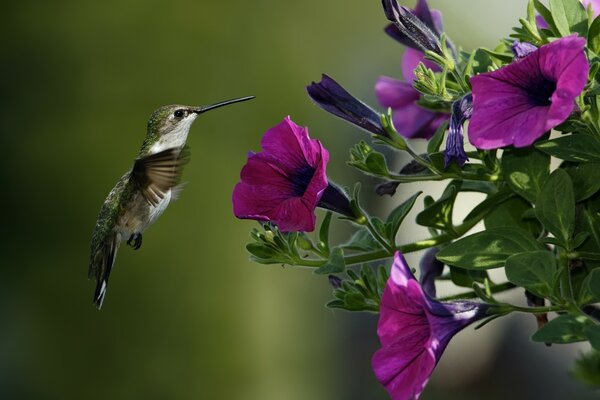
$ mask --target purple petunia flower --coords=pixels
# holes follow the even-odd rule
[[[316,217],[314,211],[328,187],[326,170],[329,154],[319,141],[308,138],[308,130],[295,124],[288,116],[280,123],[266,132],[261,142],[262,152],[248,155],[248,160],[241,172],[241,181],[235,187],[233,193],[233,206],[235,216],[239,218],[274,222],[283,231],[314,231]]]
[[[448,115],[444,113],[434,112],[423,108],[417,104],[421,94],[411,85],[414,79],[414,71],[420,62],[424,62],[427,67],[435,71],[440,71],[438,66],[424,59],[424,53],[407,47],[402,59],[402,71],[405,82],[384,76],[379,77],[375,85],[375,93],[382,106],[392,108],[392,117],[395,129],[403,136],[407,138],[423,138],[428,139],[432,137],[439,126],[448,119]]]
[[[473,112],[468,131],[469,140],[478,149],[493,149],[511,145],[522,147],[530,145],[543,134],[566,120],[575,107],[575,99],[584,90],[590,67],[584,51],[586,40],[573,35],[555,41],[541,47],[524,58],[493,72],[485,73],[471,78],[473,92]]]
[[[470,324],[485,317],[489,308],[486,304],[468,301],[442,303],[432,299],[425,293],[413,275],[404,258],[400,253],[396,253],[390,276],[381,301],[380,319],[378,325],[378,335],[383,347],[374,354],[372,361],[373,368],[378,379],[386,388],[394,400],[413,400],[419,397],[442,354],[450,340],[455,334]]]

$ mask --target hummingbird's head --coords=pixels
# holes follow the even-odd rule
[[[201,114],[207,111],[230,104],[253,99],[254,95],[221,102],[207,106],[195,106],[173,105],[162,106],[153,112],[148,122],[146,139],[141,149],[141,153],[155,153],[168,148],[182,146],[185,144],[189,130],[194,120]]]

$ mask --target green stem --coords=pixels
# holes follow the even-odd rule
[[[391,174],[381,177],[391,180],[402,183],[418,182],[423,181],[438,181],[448,179],[459,179],[475,181],[494,182],[500,181],[500,176],[496,174],[488,175],[483,175],[464,173],[460,174],[440,172],[442,173],[415,175],[399,175]]]
[[[452,69],[451,72],[454,78],[464,91],[466,93],[470,91],[471,90],[461,74],[455,69]]]
[[[455,239],[457,235],[443,234],[431,238],[386,249],[387,250],[377,250],[360,254],[345,256],[344,259],[346,265],[352,265],[365,263],[393,257],[395,251],[399,251],[404,254],[410,253],[438,246],[451,241]],[[482,213],[475,218],[470,219],[455,227],[455,230],[458,236],[462,236],[477,224],[486,214]],[[299,259],[295,261],[295,266],[320,267],[326,263],[326,259],[319,260],[311,259]]]
[[[568,301],[572,305],[576,305],[576,302],[574,296],[569,268],[569,257],[567,251],[560,250],[559,257],[559,267],[561,283],[561,290],[562,298]]]
[[[524,307],[508,304],[505,305],[509,306],[513,311],[527,313],[535,314],[539,314],[557,311],[565,311],[565,306],[559,306],[537,307]]]
[[[444,297],[437,300],[441,301],[447,301],[465,299],[469,299],[478,298],[477,294],[473,291],[470,291]],[[494,285],[489,286],[489,292],[492,294],[501,292],[512,289],[517,286],[510,282]]]

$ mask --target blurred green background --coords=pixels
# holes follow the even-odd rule
[[[251,264],[244,247],[253,222],[234,220],[230,196],[248,149],[258,150],[261,133],[289,114],[298,124],[309,125],[312,137],[319,138],[331,152],[329,175],[344,185],[353,182],[345,166],[349,146],[366,135],[326,114],[309,102],[303,87],[326,71],[359,97],[374,105],[373,84],[380,73],[398,77],[401,47],[382,33],[385,20],[379,1],[342,0],[286,2],[272,0],[238,1],[26,1],[4,3],[0,19],[1,65],[2,168],[3,196],[0,263],[0,399],[386,399],[386,394],[370,371],[370,357],[377,347],[376,316],[331,312],[322,305],[331,297],[327,281],[309,271]],[[257,95],[256,100],[207,113],[194,124],[189,140],[194,155],[183,177],[189,182],[180,198],[145,235],[141,251],[121,247],[102,312],[92,306],[93,283],[87,280],[89,240],[101,202],[123,172],[129,168],[144,137],[147,117],[160,105],[175,103],[200,105],[245,95]],[[535,399],[592,398],[592,394],[569,379],[566,372],[576,350],[536,346],[527,340],[534,327],[534,320],[516,316],[495,323],[475,335],[466,331],[452,342],[422,399],[473,399]],[[479,45],[493,46],[497,38],[507,35],[526,5],[524,1],[430,1],[444,12],[446,28],[455,42],[469,49]],[[385,208],[411,193],[403,193],[372,206]]]

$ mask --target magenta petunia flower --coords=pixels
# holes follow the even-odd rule
[[[485,317],[489,308],[486,304],[468,301],[442,303],[430,298],[416,280],[404,258],[400,253],[396,253],[391,272],[381,302],[380,317],[378,325],[378,335],[383,347],[373,355],[372,364],[376,376],[389,392],[393,400],[413,400],[419,397],[442,354],[450,340],[455,334],[473,322]]]
[[[471,78],[473,93],[473,113],[468,130],[469,141],[478,149],[493,149],[511,145],[522,147],[530,145],[543,134],[566,120],[575,107],[575,98],[580,95],[586,84],[589,70],[589,64],[584,51],[586,40],[576,36],[569,36],[545,45],[523,58],[495,71],[478,75]]]
[[[405,82],[381,75],[375,85],[375,93],[382,106],[392,108],[394,125],[399,134],[407,138],[431,138],[439,126],[450,117],[446,114],[432,111],[423,108],[417,104],[420,97],[419,92],[413,88],[412,83],[415,78],[414,70],[420,62],[424,62],[427,67],[435,71],[441,70],[437,65],[424,59],[424,53],[407,47],[402,59],[402,71]]]
[[[235,187],[233,193],[233,206],[235,216],[239,218],[273,222],[283,231],[314,231],[316,215],[314,211],[328,186],[326,171],[329,154],[319,141],[308,138],[308,129],[296,125],[288,116],[280,123],[266,132],[261,142],[262,151],[255,154],[249,154],[247,163],[241,171],[241,181]]]

